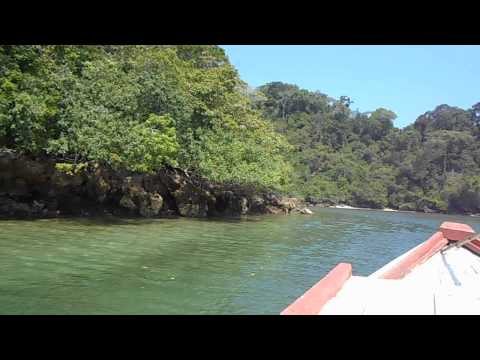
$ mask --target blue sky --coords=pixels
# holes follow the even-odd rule
[[[480,101],[480,46],[458,46],[454,45],[438,46],[419,45],[413,46],[345,46],[341,45],[335,46],[292,45],[288,46],[258,45],[222,45],[232,63],[238,70],[242,79],[254,87],[273,81],[292,83],[309,90],[318,90],[335,98],[345,95],[350,97],[354,102],[351,106],[352,110],[371,111],[384,106],[399,115],[394,124],[398,127],[403,127],[413,122],[420,115],[442,104],[467,108]]]

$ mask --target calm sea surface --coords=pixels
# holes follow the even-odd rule
[[[241,220],[162,219],[158,220],[84,219],[57,219],[26,221],[0,220],[0,314],[277,314],[315,283],[339,262],[351,262],[355,275],[368,275],[383,265],[426,239],[446,220],[466,223],[480,231],[480,218],[457,216],[340,209],[316,209],[313,216],[294,215],[249,217]]]

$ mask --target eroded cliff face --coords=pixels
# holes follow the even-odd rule
[[[126,172],[117,172],[105,167],[89,165],[79,170],[67,171],[57,169],[52,159],[32,159],[9,150],[0,150],[0,217],[52,217],[73,215],[78,216],[96,216],[106,214],[148,217],[181,216],[192,217],[225,216],[236,216],[248,214],[277,213],[288,213],[297,207],[297,199],[285,198],[267,191],[254,190],[248,187],[217,185],[210,184],[203,180],[191,177],[180,169],[166,168],[154,175],[144,175]]]

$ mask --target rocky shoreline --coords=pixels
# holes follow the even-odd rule
[[[153,175],[138,174],[124,171],[114,171],[110,168],[91,164],[75,167],[70,165],[63,168],[52,158],[32,158],[8,149],[1,149],[0,154],[0,218],[51,218],[69,216],[81,216],[86,217],[107,215],[148,218],[177,216],[202,218],[209,217],[236,217],[244,215],[265,214],[282,214],[297,213],[309,215],[313,212],[307,207],[334,207],[364,209],[368,208],[324,202],[308,197],[304,200],[283,196],[268,190],[236,185],[214,184],[189,174],[179,168],[167,167]],[[423,209],[392,209],[389,211],[432,213],[440,213],[425,206]],[[462,214],[476,216],[479,214]]]
[[[190,175],[177,168],[167,167],[153,175],[137,174],[129,172],[120,172],[93,164],[78,166],[59,167],[53,158],[34,159],[11,150],[3,149],[0,153],[0,218],[48,218],[66,216],[100,216],[104,215],[135,216],[147,218],[176,216],[193,217],[227,217],[251,214],[285,214],[304,211],[298,206],[302,203],[294,198],[290,198],[262,189],[253,189],[246,186],[214,184]]]
[[[458,215],[471,216],[475,217],[480,216],[480,214],[470,213],[449,212],[438,210],[440,209],[431,208],[425,205],[419,204],[416,206],[409,207],[391,208],[374,208],[363,206],[359,206],[355,203],[356,207],[349,204],[343,203],[323,202],[319,200],[307,197],[305,200],[306,206],[312,206],[322,208],[335,208],[340,209],[363,210],[373,210],[389,212],[412,213],[440,214]]]

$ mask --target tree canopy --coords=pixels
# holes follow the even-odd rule
[[[394,126],[396,114],[385,107],[364,113],[351,109],[355,102],[346,95],[336,99],[320,92],[311,92],[292,84],[275,82],[253,89],[243,82],[221,47],[208,45],[113,46],[0,45],[0,146],[15,149],[33,156],[51,156],[61,163],[77,164],[91,162],[140,173],[153,173],[167,165],[177,166],[200,175],[213,182],[257,185],[320,201],[378,208],[387,207],[410,210],[434,209],[457,212],[480,212],[480,102],[467,109],[442,105],[420,116],[408,127],[401,129]]]
[[[446,105],[442,105],[418,117],[412,125],[400,130],[393,125],[396,115],[393,111],[382,108],[363,113],[351,110],[352,100],[345,95],[336,100],[318,92],[310,92],[293,85],[275,82],[264,85],[256,90],[262,95],[251,96],[255,104],[274,125],[278,132],[285,135],[295,150],[289,158],[294,167],[294,179],[289,191],[294,194],[332,203],[341,202],[357,206],[378,208],[387,207],[409,210],[421,210],[428,208],[436,210],[458,212],[480,212],[478,185],[480,177],[480,104],[466,110]]]
[[[288,180],[289,166],[283,155],[289,151],[289,144],[250,104],[250,99],[245,93],[244,84],[219,46],[0,46],[0,145],[17,149],[32,155],[50,155],[62,161],[76,163],[90,161],[100,162],[116,168],[140,172],[154,172],[166,164],[194,171],[212,180],[256,184],[278,188]]]

